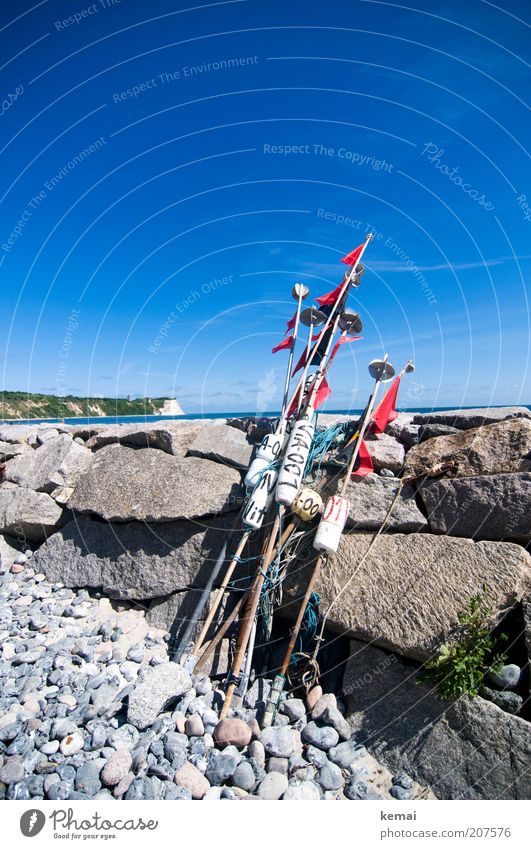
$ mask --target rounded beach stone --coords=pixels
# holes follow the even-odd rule
[[[288,758],[271,757],[267,764],[267,772],[278,772],[284,775],[288,775],[289,766],[289,762]]]
[[[257,763],[261,768],[265,768],[265,757],[266,759],[264,744],[259,740],[253,740],[250,744],[248,749],[249,753],[249,756],[255,759]]]
[[[318,727],[316,723],[312,721],[303,728],[301,737],[304,741],[326,751],[331,748],[337,746],[339,739],[338,732],[333,728],[329,726]]]
[[[256,783],[256,778],[251,764],[246,761],[242,761],[238,766],[232,777],[232,784],[248,792],[252,790]]]
[[[326,694],[322,695],[314,705],[311,711],[311,719],[315,721],[324,721],[323,717],[328,708],[337,708],[337,701],[335,695],[331,692]]]
[[[251,743],[252,732],[250,727],[245,721],[238,719],[223,719],[216,726],[213,736],[215,741],[219,746],[234,745],[239,748],[243,748]]]
[[[82,750],[84,746],[84,739],[80,732],[75,732],[69,734],[61,740],[60,746],[60,750],[63,755],[68,756],[76,754]]]
[[[305,717],[306,715],[306,708],[304,702],[300,699],[286,699],[281,702],[279,709],[280,713],[287,715],[290,721],[294,722]]]
[[[323,693],[322,689],[320,685],[317,685],[308,692],[306,698],[307,705],[310,712],[321,697],[322,697]]]
[[[201,737],[205,732],[204,725],[200,715],[197,712],[186,718],[185,725],[185,734],[189,737]]]
[[[191,793],[192,799],[202,799],[210,788],[210,784],[208,780],[193,764],[186,762],[181,768],[176,771],[174,778],[175,784],[186,789]]]
[[[488,680],[496,687],[500,690],[517,688],[521,673],[521,670],[519,666],[515,664],[508,664],[503,666],[499,672],[490,672],[487,676]]]
[[[107,761],[101,772],[101,779],[104,784],[110,787],[114,787],[126,776],[130,769],[132,764],[132,757],[128,749],[123,748],[115,751]]]
[[[257,791],[258,796],[264,800],[278,800],[286,791],[288,787],[288,780],[287,776],[276,772],[269,772],[261,782]]]
[[[286,726],[282,727],[270,727],[263,730],[260,735],[260,739],[267,753],[273,756],[279,757],[288,758],[294,753],[297,747],[297,741],[292,729]]]
[[[283,800],[297,800],[316,801],[320,800],[321,796],[319,788],[313,781],[302,781],[304,782],[290,784],[283,795]]]
[[[319,771],[318,779],[320,784],[324,790],[338,790],[344,783],[343,775],[339,767],[335,763],[327,762]]]

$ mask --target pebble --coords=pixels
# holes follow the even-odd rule
[[[332,726],[338,733],[340,738],[345,741],[349,740],[351,736],[351,729],[346,719],[342,715],[337,707],[330,706],[323,712],[322,721],[326,724]]]
[[[264,800],[278,800],[286,791],[288,787],[288,780],[287,776],[277,772],[269,772],[261,782],[258,788],[257,793],[260,798]]]
[[[318,785],[311,781],[303,781],[290,783],[283,796],[283,800],[312,801],[316,801],[320,800],[321,796]]]
[[[104,784],[110,787],[113,787],[118,784],[130,770],[132,763],[132,758],[128,749],[124,748],[115,751],[106,762],[101,772],[101,779]]]
[[[251,742],[252,733],[248,724],[244,721],[240,719],[229,719],[222,719],[216,726],[213,735],[215,741],[219,746],[230,745],[234,745],[239,748],[243,748]]]
[[[234,754],[217,754],[217,756],[209,758],[208,765],[206,771],[206,775],[211,785],[222,785],[232,777],[238,765],[238,759]]]
[[[340,768],[335,763],[328,762],[319,770],[318,779],[321,786],[325,790],[336,790],[342,787],[344,783],[344,779]]]
[[[337,708],[337,701],[335,695],[331,693],[328,693],[321,696],[314,705],[311,711],[311,719],[315,721],[324,721],[324,715],[328,708]]]
[[[232,784],[248,792],[249,792],[254,788],[257,779],[251,764],[247,761],[242,761],[236,769],[232,777]]]
[[[288,727],[276,727],[272,726],[263,730],[260,735],[260,741],[263,745],[266,752],[271,755],[278,757],[288,758],[295,752],[297,745],[297,739],[293,730]]]
[[[267,764],[267,772],[278,772],[284,775],[287,775],[289,770],[289,762],[288,758],[271,757]]]
[[[323,695],[323,691],[320,685],[316,685],[309,691],[306,698],[308,709],[310,712],[315,705],[322,696]]]
[[[176,771],[174,778],[175,784],[189,791],[192,799],[202,799],[210,788],[210,782],[192,763],[185,763],[181,768]]]
[[[499,672],[489,672],[487,678],[495,687],[501,690],[509,689],[510,690],[515,689],[518,685],[521,673],[521,670],[519,666],[515,664],[508,664],[503,666]]]
[[[24,768],[22,760],[19,756],[14,756],[7,759],[0,769],[0,782],[8,785],[22,780],[24,776]]]
[[[309,743],[325,751],[336,746],[339,740],[338,732],[330,726],[324,726],[320,727],[313,721],[303,728],[301,735],[304,742]]]
[[[75,786],[76,790],[84,793],[90,797],[94,796],[101,788],[100,774],[103,763],[101,759],[88,761],[83,764],[78,770],[75,777]]]
[[[202,737],[205,731],[203,722],[200,715],[195,713],[190,716],[188,716],[185,722],[185,734],[189,737]]]
[[[328,753],[330,760],[342,768],[346,769],[357,760],[367,754],[365,747],[355,743],[352,741],[344,742],[330,749]]]
[[[70,756],[75,754],[82,750],[84,746],[84,738],[79,732],[75,732],[68,735],[61,740],[60,745],[60,752],[66,756]]]
[[[406,789],[399,785],[393,785],[390,790],[390,793],[392,797],[398,800],[410,800],[412,797],[412,793],[410,789]]]
[[[265,749],[263,743],[259,740],[253,740],[250,744],[248,748],[249,756],[255,759],[261,768],[264,768],[266,759]]]
[[[306,707],[304,703],[301,699],[286,699],[281,702],[279,710],[281,714],[287,715],[290,721],[295,722],[306,717]]]

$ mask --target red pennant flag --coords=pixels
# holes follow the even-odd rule
[[[323,377],[315,396],[314,407],[315,410],[318,410],[319,408],[326,400],[331,394],[332,391],[327,382],[326,377]]]
[[[283,340],[276,346],[272,349],[272,353],[275,353],[281,350],[291,347],[293,343],[294,339],[294,335],[291,335]]]
[[[351,473],[351,478],[358,477],[364,477],[373,472],[374,470],[371,456],[364,440],[362,440],[359,451],[357,468]]]
[[[302,354],[294,369],[292,373],[292,377],[302,368],[306,365],[306,348]],[[321,335],[321,331],[313,336],[311,341],[314,342],[318,340]]]
[[[344,289],[344,285],[343,283],[335,289],[316,299],[317,303],[321,306],[326,306],[335,304],[341,293]]]
[[[353,251],[341,259],[341,263],[342,262],[350,266],[355,264],[359,258],[365,246],[365,242],[359,246]]]
[[[396,405],[397,395],[400,383],[401,377],[397,376],[386,393],[372,418],[371,429],[371,433],[383,433],[387,425],[397,418]]]
[[[341,345],[364,338],[361,336],[355,336],[351,337],[347,336],[341,336],[338,340],[334,346],[329,362],[331,363],[335,357]]]
[[[287,322],[287,326],[286,333],[290,330],[294,328],[296,323],[296,317],[297,313],[295,313],[291,319]]]

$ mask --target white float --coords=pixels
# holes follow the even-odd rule
[[[314,435],[315,423],[307,419],[301,419],[294,424],[285,453],[279,474],[276,490],[276,502],[289,507],[293,502],[301,486],[308,457]]]
[[[316,517],[322,511],[323,505],[322,499],[319,493],[308,487],[302,487],[296,497],[291,506],[292,512],[300,517],[305,522],[310,521]]]
[[[313,547],[317,550],[332,553],[336,553],[338,549],[342,533],[346,523],[349,514],[350,506],[348,500],[338,495],[334,495],[329,498],[324,511],[313,541]]]
[[[257,531],[261,526],[273,499],[278,472],[273,469],[268,469],[263,475],[256,486],[249,499],[243,513],[242,520],[246,527]]]
[[[285,435],[284,428],[276,433],[267,434],[260,445],[253,460],[250,465],[244,480],[245,486],[249,488],[255,487],[259,481],[261,475],[267,467],[279,457],[284,443]]]

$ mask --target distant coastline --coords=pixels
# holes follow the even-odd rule
[[[163,421],[185,421],[248,418],[275,418],[280,415],[280,411],[276,410],[258,414],[252,411],[190,413],[183,415],[128,415],[46,418],[0,419],[0,425],[5,425],[70,424],[75,425],[130,424]],[[416,414],[458,410],[491,409],[502,409],[510,405],[492,405],[486,406],[469,405],[465,406],[431,406],[411,408],[398,408],[398,412]],[[324,409],[322,414],[333,415],[358,416],[363,412],[363,408]],[[531,410],[531,404],[513,405]]]

